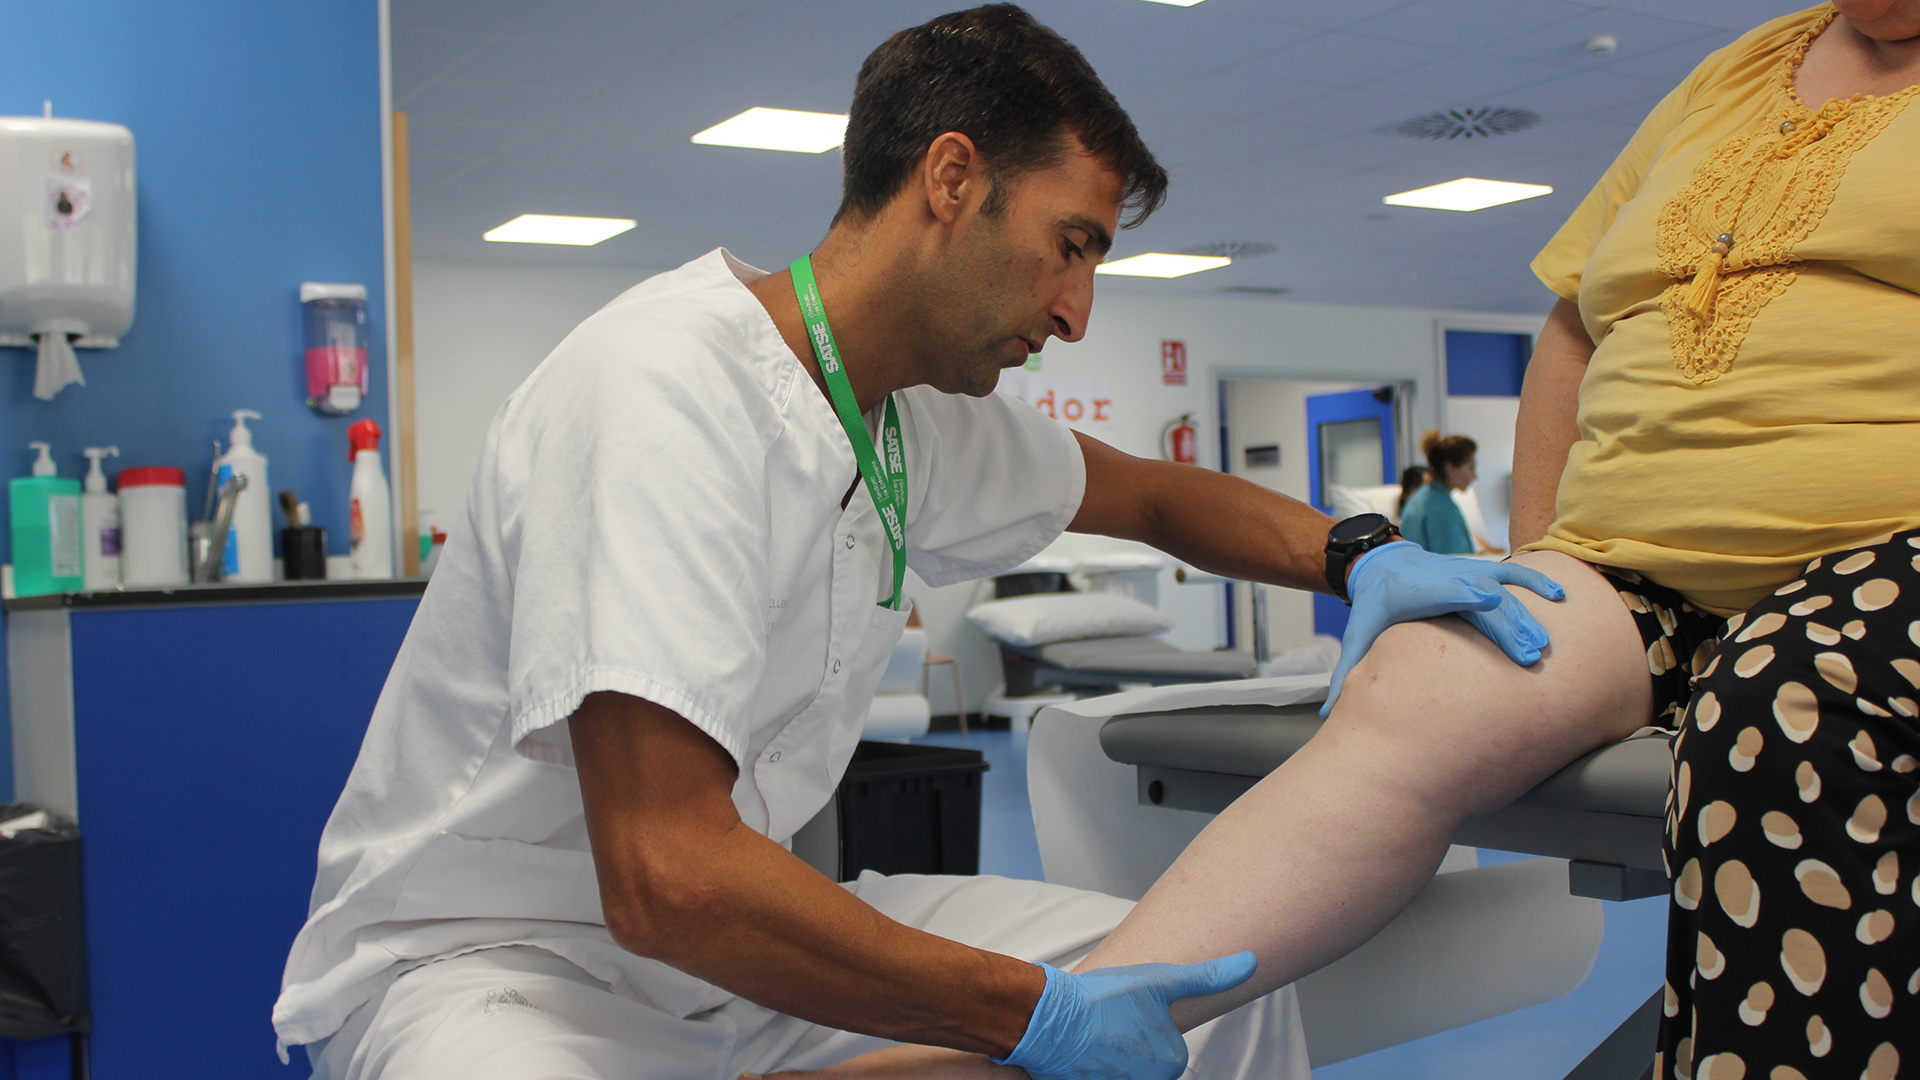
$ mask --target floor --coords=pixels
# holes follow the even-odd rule
[[[1565,998],[1315,1070],[1316,1080],[1515,1080],[1560,1080],[1660,985],[1666,914],[1663,898],[1605,904],[1606,932],[1593,972],[1579,989]],[[975,731],[971,734],[939,733],[915,741],[982,750],[991,766],[983,781],[981,873],[1035,879],[1043,877],[1025,784],[1025,741],[1006,731]],[[1482,866],[1523,857],[1482,849]]]

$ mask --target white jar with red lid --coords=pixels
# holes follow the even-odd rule
[[[118,478],[122,537],[122,576],[125,587],[132,588],[184,585],[189,583],[185,475],[181,469],[168,466],[144,466],[123,468]]]

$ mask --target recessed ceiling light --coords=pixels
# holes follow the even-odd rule
[[[844,138],[847,115],[755,107],[691,136],[691,141],[697,144],[727,146],[809,153],[820,153],[840,145]]]
[[[1147,0],[1147,2],[1157,3],[1171,6],[1188,7],[1193,7],[1204,0]]]
[[[1161,253],[1148,253],[1097,265],[1096,273],[1130,276],[1173,278],[1229,265],[1234,260],[1224,257]]]
[[[636,223],[633,219],[622,219],[534,214],[524,214],[483,234],[483,240],[496,242],[553,244],[577,246],[591,246],[632,229]]]
[[[1553,190],[1552,186],[1470,178],[1462,178],[1448,182],[1386,196],[1383,200],[1385,204],[1459,211],[1472,211],[1550,194]]]

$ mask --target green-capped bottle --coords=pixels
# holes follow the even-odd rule
[[[9,484],[14,594],[20,597],[81,590],[83,582],[81,492],[79,480],[59,477],[47,442],[29,442],[29,446],[39,452],[30,476],[13,479]]]

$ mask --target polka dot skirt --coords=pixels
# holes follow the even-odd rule
[[[1662,1080],[1791,1080],[1920,1077],[1920,709],[1920,531],[1816,560],[1801,578],[1722,625],[1660,586],[1608,569],[1641,625],[1663,710],[1680,701],[1666,851],[1672,882],[1664,1014],[1654,1075]],[[1675,670],[1684,673],[1692,693],[1672,698]]]

